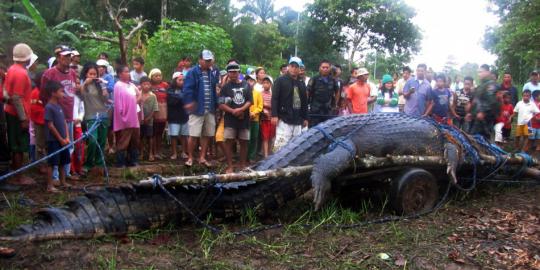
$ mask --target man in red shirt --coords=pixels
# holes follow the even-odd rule
[[[349,86],[346,91],[349,111],[354,114],[363,114],[368,113],[368,105],[376,100],[376,96],[371,96],[371,90],[370,86],[367,82],[368,77],[370,73],[364,68],[360,68],[358,71],[357,81]]]
[[[80,83],[76,71],[70,68],[72,49],[64,45],[60,45],[55,48],[55,52],[57,61],[57,65],[45,71],[42,77],[41,86],[46,85],[48,81],[56,81],[63,85],[64,89],[64,97],[59,102],[65,116],[65,119],[68,125],[68,130],[70,141],[73,141],[73,113],[75,93],[80,87]],[[70,164],[66,164],[64,167],[66,173],[66,177],[71,180],[76,180],[77,177],[70,175]],[[71,148],[69,152],[73,152]]]
[[[8,141],[12,157],[12,169],[17,170],[22,166],[23,160],[23,153],[28,152],[29,142],[29,120],[31,91],[32,91],[30,78],[26,69],[26,67],[29,63],[32,53],[32,49],[24,43],[19,43],[13,49],[13,59],[14,63],[8,70],[6,77],[4,86],[9,98],[5,106],[6,119],[8,127]],[[13,184],[28,185],[36,184],[31,178],[18,174],[12,178]]]

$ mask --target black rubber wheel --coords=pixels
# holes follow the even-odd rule
[[[397,212],[404,215],[417,214],[430,210],[434,207],[439,197],[439,189],[437,181],[431,173],[423,169],[417,168],[410,168],[404,170],[392,179],[391,192],[391,201],[392,205]]]

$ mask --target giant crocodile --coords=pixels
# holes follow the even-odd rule
[[[444,161],[444,171],[454,183],[458,182],[456,175],[470,174],[471,166],[465,166],[465,147],[460,140],[450,139],[449,134],[437,124],[429,120],[396,113],[380,113],[378,114],[352,115],[339,117],[326,121],[294,138],[284,147],[272,155],[254,165],[251,169],[257,171],[278,169],[292,166],[313,165],[312,175],[299,175],[292,177],[278,177],[262,182],[248,181],[229,183],[218,183],[210,187],[183,187],[173,186],[167,187],[168,195],[159,189],[137,184],[115,187],[106,187],[90,192],[66,202],[64,206],[45,208],[39,211],[33,223],[20,226],[8,236],[1,236],[0,240],[11,241],[30,241],[60,239],[87,238],[109,235],[125,234],[163,225],[173,220],[183,221],[190,218],[184,207],[179,207],[176,200],[171,199],[171,194],[187,208],[198,210],[197,215],[208,214],[215,218],[229,218],[238,216],[247,208],[256,208],[260,216],[282,206],[288,202],[304,194],[313,187],[315,207],[319,209],[326,199],[332,184],[339,183],[342,176],[348,173],[355,160],[364,157],[386,157],[390,155],[441,157]],[[482,144],[477,143],[473,138],[462,135],[468,139],[478,153],[484,156],[494,158],[493,153]],[[210,204],[209,208],[203,207]]]

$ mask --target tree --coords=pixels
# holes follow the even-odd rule
[[[404,66],[410,61],[410,56],[406,54],[389,54],[382,52],[384,53],[368,53],[365,59],[365,66],[368,70],[373,79],[377,80],[382,78],[383,74],[388,74],[392,75],[395,74],[399,74]]]
[[[131,29],[127,35],[126,35],[124,30],[124,26],[122,25],[124,16],[128,11],[127,7],[127,3],[121,2],[116,8],[111,5],[110,0],[105,0],[106,10],[117,34],[117,38],[116,39],[101,35],[98,35],[95,31],[90,34],[82,34],[81,37],[118,44],[120,52],[120,58],[122,63],[126,64],[128,57],[128,45],[138,32],[143,28],[145,24],[149,22],[148,20],[143,20],[141,16],[134,18],[135,25]]]
[[[499,26],[494,27],[487,29],[484,38],[484,47],[492,53],[498,56],[496,64],[499,69],[509,71],[518,82],[523,82],[528,78],[527,74],[533,69],[540,67],[540,50],[537,43],[540,39],[540,12],[540,1],[489,0],[493,7],[491,11],[499,16]]]
[[[363,1],[351,0],[316,0],[313,4],[309,6],[307,10],[310,17],[317,24],[323,25],[328,29],[333,41],[333,46],[347,49],[349,56],[349,66],[358,59],[358,55],[362,58],[365,51],[373,49],[397,54],[416,53],[419,49],[419,42],[421,35],[417,26],[413,24],[411,20],[415,15],[415,11],[401,0],[367,0]]]
[[[252,1],[246,0],[242,0],[240,2],[245,3],[241,10],[241,14],[242,13],[255,19],[255,20],[260,19],[262,23],[266,24],[271,21],[275,17],[274,6],[274,0],[256,0]]]
[[[199,53],[204,49],[209,49],[214,53],[217,66],[223,66],[231,56],[232,43],[228,34],[222,29],[218,27],[198,24],[193,22],[180,22],[166,19],[163,26],[148,40],[147,55],[148,67],[159,67],[162,71],[165,79],[170,77],[179,60],[184,56],[190,56],[194,59],[198,59]]]
[[[479,66],[479,65],[475,63],[470,63],[468,62],[461,66],[460,71],[461,75],[464,77],[470,76],[471,77],[476,80],[478,79],[477,73]]]
[[[455,56],[451,55],[448,55],[447,60],[444,65],[443,69],[443,73],[450,77],[453,81],[454,80],[456,76],[460,73],[458,69],[457,71],[458,64],[456,59]]]

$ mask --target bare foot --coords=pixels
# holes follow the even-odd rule
[[[21,176],[19,179],[18,184],[21,185],[35,185],[36,183],[32,178],[25,176]]]
[[[172,160],[176,160],[177,159],[177,155],[173,155],[169,158]]]
[[[225,171],[226,174],[233,173],[234,173],[234,169],[231,167],[227,167],[227,169]]]
[[[72,175],[65,177],[69,180],[74,181],[78,181],[81,179],[76,175]]]
[[[47,188],[47,192],[52,193],[58,193],[61,191],[59,190],[53,186],[48,186]]]
[[[211,163],[204,159],[200,159],[199,162],[199,164],[203,165],[207,167],[211,167],[212,165]]]
[[[152,155],[150,155],[148,159],[148,161],[152,161],[150,162],[155,161],[155,157]]]
[[[185,166],[190,167],[193,165],[193,160],[192,159],[189,159],[185,162]]]
[[[62,187],[67,188],[72,187],[72,185],[66,182],[62,184]]]

